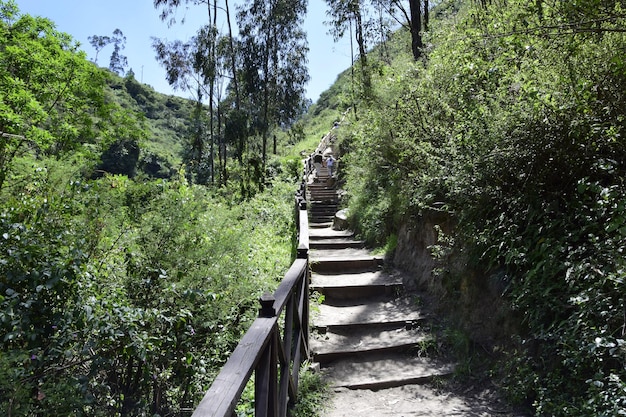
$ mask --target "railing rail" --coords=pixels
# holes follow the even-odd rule
[[[265,293],[260,299],[261,306],[258,317],[252,324],[235,349],[194,412],[192,417],[232,417],[242,393],[254,372],[255,378],[255,417],[285,417],[297,397],[298,379],[301,362],[309,358],[309,306],[308,302],[309,284],[309,272],[308,253],[309,249],[308,220],[305,195],[305,184],[302,184],[296,195],[296,217],[299,233],[296,259],[292,264],[274,294]]]
[[[192,417],[232,417],[243,392],[254,372],[255,380],[255,417],[286,417],[297,398],[298,381],[300,366],[309,357],[309,306],[308,302],[310,274],[309,269],[309,229],[306,198],[306,184],[315,170],[312,156],[308,156],[304,161],[302,182],[295,196],[296,220],[299,232],[298,237],[297,256],[273,295],[266,292],[260,299],[259,315],[252,324],[239,343],[193,413]],[[315,153],[322,153],[335,137],[332,129],[321,140]],[[349,110],[347,110],[340,121],[343,122]],[[338,122],[333,128],[338,127]]]

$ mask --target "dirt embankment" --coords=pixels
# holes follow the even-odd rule
[[[392,261],[395,266],[407,272],[408,280],[404,286],[426,292],[431,296],[439,315],[466,333],[471,340],[489,351],[500,348],[504,344],[510,343],[512,334],[519,334],[520,320],[510,308],[503,294],[506,287],[506,275],[500,271],[487,271],[471,267],[466,255],[451,243],[456,220],[449,214],[435,209],[427,211],[422,215],[404,223],[398,233],[397,247],[392,257]]]

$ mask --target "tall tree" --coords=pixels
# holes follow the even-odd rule
[[[88,37],[89,42],[96,51],[96,55],[94,59],[94,63],[98,64],[97,63],[99,52],[106,46],[111,43],[111,38],[108,36],[93,35]]]
[[[429,13],[431,1],[427,0],[371,0],[377,5],[387,10],[390,16],[409,31],[411,35],[411,48],[414,59],[417,60],[421,57],[423,49],[423,33],[429,30]],[[400,13],[400,17],[396,16]]]
[[[153,37],[153,46],[157,54],[156,59],[166,68],[167,80],[175,89],[181,89],[193,95],[196,105],[193,115],[193,130],[191,134],[190,148],[186,152],[185,160],[190,166],[192,174],[196,183],[206,183],[213,176],[213,147],[208,157],[208,168],[205,160],[207,156],[205,146],[205,118],[203,104],[208,81],[213,75],[214,63],[210,61],[211,56],[204,53],[206,44],[213,35],[210,27],[205,26],[189,41],[185,43],[179,40],[171,42],[167,42]]]
[[[126,38],[120,29],[115,29],[113,33],[113,37],[111,38],[114,48],[112,53],[110,59],[109,69],[119,75],[123,75],[127,66],[128,66],[127,57],[121,54],[121,52],[125,47],[126,42]]]
[[[371,87],[371,80],[367,60],[367,46],[364,23],[364,15],[365,7],[364,0],[325,0],[328,6],[327,15],[332,19],[328,23],[331,27],[330,32],[336,42],[344,36],[347,29],[352,35],[352,28],[354,25],[354,36],[358,46],[359,52],[359,62],[361,70],[364,97],[366,98],[370,95]]]
[[[417,60],[420,58],[422,52],[423,44],[421,33],[422,27],[422,21],[421,0],[409,0],[410,15],[409,24],[412,42],[411,43],[411,48],[414,59]]]
[[[306,66],[306,56],[308,49],[305,32],[301,28],[306,10],[306,0],[273,0],[267,1],[253,0],[247,6],[241,7],[237,16],[240,27],[242,62],[242,71],[248,109],[252,117],[251,123],[252,131],[262,137],[261,158],[264,165],[267,158],[267,143],[270,129],[275,126],[290,125],[301,112],[304,106],[305,85],[309,78]]]
[[[114,48],[110,58],[109,69],[119,75],[123,75],[128,64],[127,57],[121,54],[121,51],[125,48],[126,38],[120,29],[115,29],[112,36],[106,36],[95,35],[88,37],[89,42],[96,51],[96,55],[93,62],[97,63],[98,56],[100,51],[109,44],[113,44]]]
[[[229,4],[228,0],[224,0],[224,7],[218,7],[218,1],[200,0],[154,0],[154,6],[162,10],[161,16],[162,20],[166,20],[171,24],[175,23],[175,11],[183,4],[206,5],[208,16],[208,23],[198,31],[194,51],[187,61],[187,65],[195,68],[202,79],[204,96],[208,98],[209,113],[210,151],[211,156],[209,162],[212,175],[211,179],[212,183],[215,179],[214,154],[214,147],[217,137],[220,169],[219,170],[222,183],[225,183],[227,175],[226,168],[226,159],[227,151],[224,137],[221,133],[222,125],[222,111],[220,102],[222,94],[221,86],[225,75],[221,69],[230,68],[230,89],[234,96],[234,107],[237,112],[240,106],[239,88],[237,76],[235,43],[233,39]],[[218,25],[218,9],[221,9],[224,13],[228,28],[228,36],[225,38],[219,34]],[[175,66],[182,63],[170,62]],[[228,48],[223,47],[228,44]]]

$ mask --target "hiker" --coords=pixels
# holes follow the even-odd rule
[[[326,160],[326,165],[327,167],[329,172],[329,176],[332,177],[333,175],[333,168],[335,160],[332,155],[331,153]]]
[[[313,161],[315,168],[315,175],[317,178],[320,174],[320,172],[323,162],[323,158],[322,154],[318,152],[313,157]]]

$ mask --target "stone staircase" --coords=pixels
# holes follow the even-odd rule
[[[323,295],[323,302],[317,306],[313,306],[311,346],[314,361],[320,365],[327,383],[337,392],[344,390],[380,390],[420,383],[451,374],[454,366],[420,355],[432,338],[423,326],[427,316],[420,308],[417,298],[404,290],[402,275],[397,271],[385,268],[383,257],[373,254],[348,231],[332,230],[332,222],[338,203],[337,192],[321,171],[318,175],[317,181],[308,185],[308,200],[310,212],[310,258],[312,271],[311,290]]]

